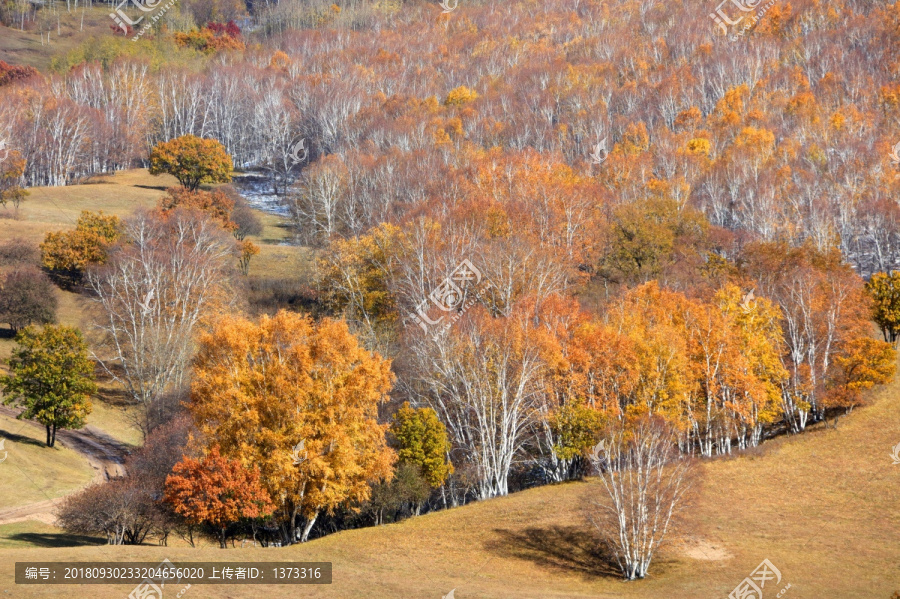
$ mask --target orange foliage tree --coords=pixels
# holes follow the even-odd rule
[[[83,210],[73,231],[49,232],[40,246],[43,266],[63,282],[72,283],[79,281],[88,266],[104,264],[107,259],[108,249],[122,236],[122,227],[119,218],[114,215],[104,215],[102,211],[95,213]]]
[[[183,188],[170,188],[166,190],[167,195],[158,200],[158,208],[164,213],[170,212],[179,206],[188,209],[195,209],[205,212],[220,222],[226,230],[233,231],[236,227],[231,218],[235,203],[229,196],[219,189],[210,191],[194,190]]]
[[[0,206],[5,206],[8,202],[12,202],[17,211],[21,203],[28,194],[21,184],[22,178],[25,172],[26,165],[26,161],[19,152],[9,150],[0,145],[0,154],[4,159],[0,161]]]
[[[229,182],[233,167],[232,158],[226,151],[223,145],[214,139],[207,139],[188,134],[156,145],[151,151],[149,172],[154,175],[171,174],[186,188],[195,192],[201,183]]]
[[[175,512],[194,525],[205,524],[215,529],[221,548],[226,548],[226,537],[228,526],[241,520],[265,517],[273,512],[274,506],[260,482],[259,472],[255,469],[247,469],[239,460],[227,459],[221,455],[218,447],[214,445],[206,456],[199,460],[187,456],[174,466],[165,483],[165,501],[171,504]]]
[[[299,314],[282,311],[273,317],[263,316],[258,323],[235,317],[224,318],[212,331],[201,338],[191,389],[190,410],[199,429],[221,446],[223,454],[260,468],[261,482],[274,501],[283,527],[285,542],[307,539],[318,515],[343,506],[351,507],[370,497],[370,483],[390,478],[395,455],[385,442],[386,425],[377,424],[377,406],[385,400],[393,379],[388,361],[362,348],[343,322],[327,319],[317,323]],[[306,519],[301,531],[298,518]]]

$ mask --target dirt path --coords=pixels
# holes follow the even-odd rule
[[[100,482],[125,474],[124,460],[130,448],[95,427],[89,425],[79,430],[61,430],[57,432],[57,442],[63,446],[78,452],[86,458],[94,470],[93,483]],[[58,498],[0,510],[0,525],[29,520],[35,520],[49,524],[55,524],[54,510],[65,496]],[[0,413],[12,417],[17,417],[18,411],[0,405]],[[43,430],[43,425],[26,420],[30,425]]]

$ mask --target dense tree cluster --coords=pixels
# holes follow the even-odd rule
[[[1,89],[0,121],[23,158],[29,184],[66,184],[84,175],[134,165],[149,155],[151,173],[173,173],[186,189],[170,191],[157,210],[124,221],[122,242],[85,269],[109,353],[103,364],[147,410],[173,390],[191,388],[186,404],[198,431],[194,456],[182,461],[168,487],[169,504],[188,526],[212,526],[224,546],[229,528],[249,519],[287,542],[307,540],[317,523],[348,526],[359,509],[378,523],[441,501],[444,505],[494,497],[536,482],[564,481],[597,469],[612,500],[600,506],[619,518],[619,543],[611,547],[627,577],[642,577],[687,485],[686,455],[720,456],[846,413],[865,402],[864,391],[893,377],[900,308],[893,269],[900,263],[899,179],[893,160],[900,96],[895,79],[900,5],[779,3],[739,39],[723,35],[696,4],[589,1],[475,4],[438,17],[430,4],[283,2],[260,15],[259,45],[159,71],[125,56],[76,66],[61,76]],[[227,180],[232,166],[264,169],[283,199],[299,238],[314,248],[320,319],[283,311],[251,321],[237,314],[226,266],[235,249],[222,235],[251,229],[226,191],[200,191],[199,184]],[[201,37],[228,35],[210,30],[177,35],[178,43],[208,51]],[[637,553],[625,547],[630,533],[652,541]],[[244,483],[254,491],[238,501],[227,492]],[[244,269],[256,246],[242,245],[240,263]],[[872,337],[874,318],[886,340]]]
[[[219,140],[239,165],[267,168],[278,181],[301,178],[296,198],[301,226],[312,234],[354,234],[435,201],[454,203],[463,199],[448,175],[470,173],[473,159],[490,166],[496,158],[477,154],[497,147],[513,165],[527,163],[529,150],[590,180],[592,199],[613,206],[659,196],[702,209],[714,225],[749,231],[767,240],[810,241],[820,249],[836,245],[864,270],[888,270],[898,262],[900,226],[892,197],[898,183],[890,156],[896,139],[897,90],[891,82],[898,16],[895,8],[858,2],[832,7],[810,2],[776,3],[754,29],[738,39],[722,36],[705,9],[681,1],[650,5],[624,0],[615,2],[542,2],[538,10],[525,3],[470,5],[440,17],[429,4],[374,8],[361,2],[340,3],[341,10],[295,23],[313,28],[272,36],[266,45],[198,69],[174,66],[158,71],[126,57],[82,64],[51,80],[6,85],[0,125],[27,163],[25,179],[29,184],[62,184],[84,175],[130,166],[145,158],[148,145],[189,134]],[[301,139],[315,164],[306,170],[292,158]],[[603,144],[601,165],[589,158]],[[279,7],[288,21],[292,3]]]

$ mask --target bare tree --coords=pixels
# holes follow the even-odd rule
[[[532,338],[527,318],[493,319],[483,309],[477,308],[449,330],[438,335],[434,339],[423,336],[416,337],[414,352],[418,357],[417,373],[423,400],[436,410],[451,434],[456,445],[476,472],[479,499],[485,499],[508,494],[508,477],[515,457],[521,452],[526,441],[538,393],[537,383],[542,365],[537,344]]]
[[[26,267],[11,272],[4,280],[1,276],[2,286],[0,290],[0,321],[9,323],[11,330],[15,332],[33,323],[45,324],[55,322],[58,302],[55,289],[51,281],[44,273],[33,267]]]
[[[126,243],[114,249],[107,264],[87,273],[88,284],[97,307],[94,326],[103,334],[97,358],[108,374],[124,386],[128,395],[147,409],[153,400],[169,390],[181,386],[193,349],[194,332],[202,318],[214,310],[234,303],[231,285],[236,242],[215,222],[200,213],[178,209],[165,217],[145,211],[124,223]]]
[[[304,171],[295,187],[296,193],[289,197],[288,204],[294,221],[303,237],[313,243],[325,241],[333,235],[341,232],[341,217],[342,207],[346,202],[346,167],[340,158],[329,156]]]
[[[105,534],[109,545],[138,545],[142,543],[162,516],[161,508],[146,491],[140,487],[138,479],[133,477],[115,479],[104,483],[90,486],[76,494],[67,497],[58,509],[57,515],[60,526],[68,532],[86,534]]]
[[[645,577],[653,557],[669,530],[674,515],[683,507],[685,495],[690,487],[691,460],[679,454],[676,444],[676,436],[661,419],[647,416],[641,419],[632,427],[619,429],[595,447],[591,459],[600,476],[605,493],[590,502],[590,519],[610,548],[623,575],[629,580]]]

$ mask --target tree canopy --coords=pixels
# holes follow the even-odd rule
[[[110,247],[120,239],[122,234],[121,222],[116,215],[106,215],[101,211],[97,212],[83,211],[78,219],[74,230],[48,233],[40,246],[43,266],[66,284],[79,283],[87,267],[105,263]]]
[[[72,327],[50,325],[42,329],[31,326],[20,331],[16,337],[16,346],[9,361],[10,374],[0,378],[6,397],[4,404],[16,403],[25,409],[18,417],[33,419],[45,426],[47,433],[47,446],[54,447],[57,430],[61,428],[82,428],[92,407],[89,397],[97,390],[94,380],[94,362],[89,358],[87,346],[80,332]]]
[[[210,439],[215,439],[224,455],[260,469],[261,482],[273,500],[290,539],[306,540],[319,513],[332,511],[341,506],[350,507],[370,497],[370,483],[390,477],[395,456],[385,441],[386,426],[377,423],[378,407],[385,400],[393,380],[389,361],[361,347],[344,322],[330,319],[314,322],[308,316],[282,311],[274,316],[262,316],[257,323],[238,317],[223,318],[212,331],[202,336],[191,388],[190,410],[199,429]],[[307,522],[301,532],[298,527],[300,516]]]
[[[227,459],[222,456],[217,446],[213,446],[203,459],[185,458],[174,466],[165,483],[165,500],[172,505],[175,512],[186,519],[189,523],[209,525],[217,531],[221,549],[226,547],[226,537],[228,526],[244,519],[260,518],[270,514],[274,507],[267,493],[260,483],[258,470],[245,468],[239,460]]]
[[[157,144],[150,152],[150,173],[155,175],[171,174],[186,188],[191,191],[196,191],[201,183],[218,183],[230,181],[233,165],[231,156],[227,153],[223,145],[214,139],[207,139],[188,134]]]

